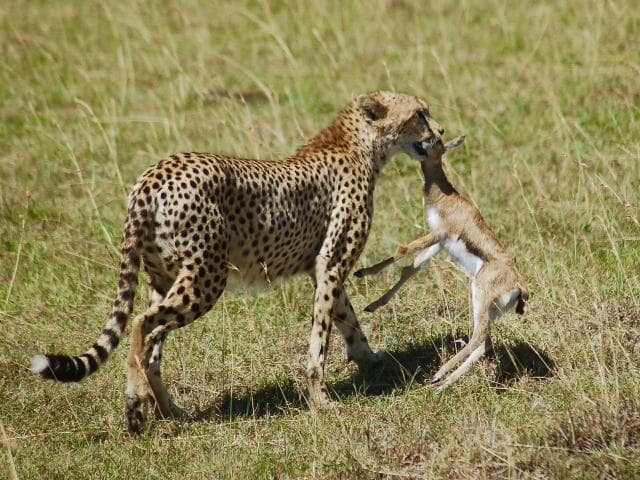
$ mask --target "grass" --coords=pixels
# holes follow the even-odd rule
[[[11,0],[0,5],[0,303],[0,478],[634,478],[640,475],[640,160],[640,12],[633,0],[562,2],[435,1],[311,2],[56,2]],[[494,330],[495,357],[484,362],[438,398],[428,386],[430,375],[469,330],[466,282],[448,260],[440,258],[379,313],[359,316],[371,331],[371,344],[393,356],[380,371],[361,374],[346,361],[341,341],[334,341],[327,371],[338,402],[337,408],[314,415],[300,399],[313,288],[303,277],[260,296],[229,292],[206,318],[169,338],[163,374],[177,401],[196,415],[193,423],[157,422],[139,439],[126,435],[123,422],[126,340],[100,373],[78,385],[46,384],[27,371],[31,355],[42,350],[78,353],[97,339],[116,291],[117,251],[128,189],[147,166],[173,151],[208,151],[263,158],[284,157],[331,120],[352,94],[389,88],[422,96],[451,135],[467,134],[466,147],[446,160],[451,181],[474,200],[517,259],[534,295],[526,317],[504,316]],[[406,157],[397,157],[385,170],[376,191],[376,218],[361,265],[369,265],[424,231],[419,169]],[[359,311],[395,281],[396,270],[366,281],[350,281],[347,287]],[[146,288],[139,288],[137,306],[147,304]]]

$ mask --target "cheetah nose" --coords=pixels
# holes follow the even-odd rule
[[[441,127],[437,129],[438,134],[441,136],[443,136],[445,132],[445,129]]]

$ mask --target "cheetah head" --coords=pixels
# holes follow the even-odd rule
[[[425,145],[431,145],[442,142],[444,128],[431,117],[428,106],[424,101],[415,96],[397,93],[382,91],[356,97],[356,102],[358,106],[368,120],[382,144],[385,160],[389,159],[399,153],[406,153],[414,159],[420,161],[424,158],[426,152]]]

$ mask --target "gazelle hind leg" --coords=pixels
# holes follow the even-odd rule
[[[491,337],[490,332],[492,323],[503,313],[499,308],[491,307],[488,314],[487,332],[484,340],[480,344],[456,370],[446,377],[445,382],[438,386],[435,392],[440,393],[455,382],[470,369],[472,365],[480,359],[484,355],[492,349]]]
[[[486,342],[481,342],[481,344],[475,348],[458,368],[445,378],[445,381],[437,387],[436,392],[440,393],[455,382],[470,369],[473,364],[474,363],[485,354],[487,346],[486,347]]]
[[[445,378],[449,372],[459,365],[461,362],[465,361],[478,346],[478,342],[472,338],[467,345],[466,345],[455,355],[444,364],[436,373],[433,378],[432,383],[437,384],[441,382]]]
[[[433,383],[438,383],[444,379],[447,374],[470,356],[482,343],[483,349],[481,356],[486,348],[486,342],[490,335],[490,310],[491,302],[486,300],[483,294],[477,287],[476,283],[472,282],[471,292],[473,313],[473,322],[474,326],[472,335],[467,345],[452,358],[443,365],[434,376]],[[448,385],[453,383],[449,381]],[[467,372],[468,368],[463,371]]]

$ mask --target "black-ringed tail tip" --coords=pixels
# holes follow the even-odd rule
[[[31,363],[31,371],[36,374],[43,375],[47,374],[44,372],[50,371],[49,363],[48,358],[44,355],[38,354],[33,357]]]
[[[55,380],[61,382],[78,382],[89,374],[94,372],[98,368],[98,364],[94,358],[88,355],[84,355],[80,357],[74,357],[62,355],[47,355],[37,354],[32,358],[31,367],[32,372],[39,375],[44,378]]]

